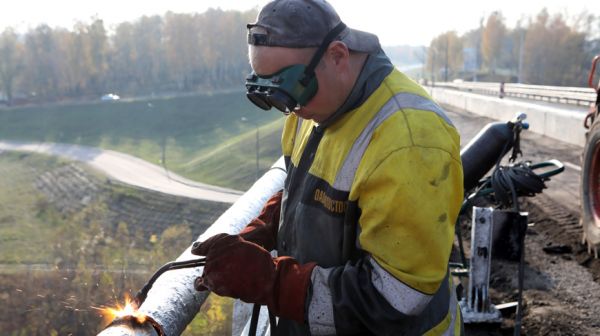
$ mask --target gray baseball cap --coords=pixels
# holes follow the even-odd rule
[[[263,7],[259,13],[256,22],[248,24],[248,44],[262,46],[275,46],[293,48],[319,47],[328,33],[339,24],[341,20],[333,7],[326,0],[274,0]],[[377,35],[349,28],[345,28],[336,39],[345,43],[349,49],[362,52],[375,53],[381,49]]]

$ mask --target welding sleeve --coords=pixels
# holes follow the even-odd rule
[[[306,295],[315,263],[300,264],[294,259],[290,257],[284,257],[272,258],[269,252],[257,244],[244,240],[239,235],[218,234],[201,243],[196,243],[192,250],[193,254],[207,256],[202,276],[196,279],[195,286],[198,291],[208,289],[219,295],[240,299],[245,302],[267,305],[272,313],[280,317],[304,323]]]
[[[311,333],[315,335],[338,334],[348,335],[361,334],[390,335],[407,334],[441,334],[446,331],[458,330],[456,303],[449,281],[447,264],[453,240],[454,226],[462,200],[462,175],[461,162],[441,149],[413,146],[393,151],[360,181],[354,194],[360,210],[358,244],[365,254],[362,258],[338,267],[327,268],[315,267],[311,277],[311,293],[308,304],[307,315]]]
[[[273,250],[276,245],[276,240],[279,223],[281,207],[282,191],[279,191],[268,200],[262,210],[259,216],[252,220],[239,234],[242,238],[248,241],[259,245],[269,251]]]

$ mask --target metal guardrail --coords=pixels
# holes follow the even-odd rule
[[[595,102],[596,98],[596,94],[593,89],[584,87],[572,87],[550,86],[532,85],[512,83],[505,83],[504,88],[504,97],[511,97],[538,100],[551,102],[589,106]],[[436,82],[433,86],[482,94],[500,96],[500,91],[501,83],[493,82]]]
[[[158,278],[139,310],[143,314],[147,317],[146,322],[140,323],[129,318],[118,319],[112,322],[99,336],[122,336],[145,335],[151,336],[164,335],[180,335],[186,327],[193,319],[208,296],[207,292],[197,292],[193,286],[194,279],[202,274],[203,267],[183,269],[166,272]],[[218,233],[225,233],[234,234],[239,232],[254,218],[258,216],[267,200],[275,193],[283,188],[284,180],[286,175],[284,161],[282,157],[245,193],[202,234],[197,240],[202,241]],[[197,258],[197,256],[191,255],[191,246],[178,257],[176,261],[182,261]],[[234,317],[234,322],[242,326],[234,326],[233,330],[248,329],[243,327],[250,322]]]

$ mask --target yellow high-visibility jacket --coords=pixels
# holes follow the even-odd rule
[[[282,138],[282,146],[288,173],[285,185],[277,247],[279,255],[292,256],[302,263],[317,262],[306,304],[306,325],[280,319],[279,334],[311,334],[436,335],[460,333],[462,324],[459,310],[448,274],[448,264],[454,233],[454,226],[463,197],[463,181],[459,135],[443,111],[419,85],[397,70],[392,70],[361,105],[342,115],[326,127],[309,120],[303,120],[292,114],[287,117]]]

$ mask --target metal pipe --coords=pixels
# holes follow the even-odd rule
[[[151,323],[144,323],[142,324],[138,323],[132,319],[119,319],[114,321],[102,332],[98,335],[125,336],[135,335],[140,336],[160,336],[159,332],[153,327]]]
[[[100,333],[100,336],[158,335],[162,333],[167,336],[179,335],[193,319],[208,296],[208,292],[197,292],[193,286],[194,279],[202,274],[203,267],[173,270],[161,275],[149,291],[146,299],[139,308],[139,311],[151,319],[141,324],[121,322],[113,323]],[[218,233],[237,234],[254,218],[259,214],[267,200],[278,191],[282,189],[286,175],[284,161],[281,157],[267,172],[201,235],[197,240],[202,241]],[[176,261],[184,261],[198,258],[190,253],[191,244]]]

